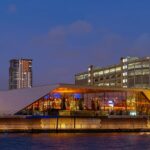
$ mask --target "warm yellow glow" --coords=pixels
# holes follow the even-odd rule
[[[71,88],[73,89],[69,88],[58,88],[54,90],[53,89],[53,93],[80,93],[85,92],[85,90],[77,89],[75,89]]]

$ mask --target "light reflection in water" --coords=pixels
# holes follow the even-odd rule
[[[4,150],[6,149],[10,150],[13,149],[18,150],[16,149],[27,150],[42,150],[40,149],[48,150],[52,149],[57,150],[92,150],[90,149],[97,150],[101,149],[104,150],[131,150],[135,149],[137,150],[141,150],[141,149],[145,150],[149,150],[150,148],[150,133],[96,133],[98,134],[90,133],[61,133],[52,133],[50,134],[0,134],[0,149]]]

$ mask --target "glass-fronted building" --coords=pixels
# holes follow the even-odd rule
[[[79,85],[83,85],[102,86],[118,87],[129,88],[150,88],[150,57],[138,58],[140,57],[126,57],[120,59],[120,63],[119,64],[105,67],[95,67],[91,65],[86,72],[79,73],[75,75],[75,84]]]
[[[56,112],[60,115],[61,112],[69,112],[69,115],[91,115],[94,111],[95,115],[99,116],[104,115],[132,115],[130,116],[139,115],[149,115],[150,113],[150,90],[144,89],[137,89],[117,88],[105,87],[85,86],[81,86],[66,84],[61,84],[57,86],[53,86],[53,88],[49,88],[52,86],[49,86],[44,89],[49,92],[42,93],[36,100],[34,97],[32,103],[31,100],[32,97],[30,97],[30,103],[27,104],[23,106],[14,114],[19,115],[51,115],[55,112]],[[40,92],[41,92],[43,88],[38,87]],[[26,90],[32,90],[33,88],[29,89]],[[36,89],[34,92],[36,93]]]

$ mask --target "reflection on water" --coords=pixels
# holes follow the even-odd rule
[[[150,133],[109,133],[103,134],[105,133],[91,134],[92,133],[84,134],[80,133],[72,134],[68,133],[64,134],[65,133],[60,133],[58,134],[55,133],[51,134],[0,134],[0,150],[53,150],[92,150],[99,150],[97,149],[106,150],[134,150],[132,149],[141,150],[150,150]]]

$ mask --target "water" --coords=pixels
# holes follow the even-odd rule
[[[55,133],[51,134],[0,134],[0,150],[150,150],[150,133],[99,133],[95,134],[89,133],[88,134],[78,133],[73,134],[69,133],[63,134],[65,133],[60,133],[58,134]]]

